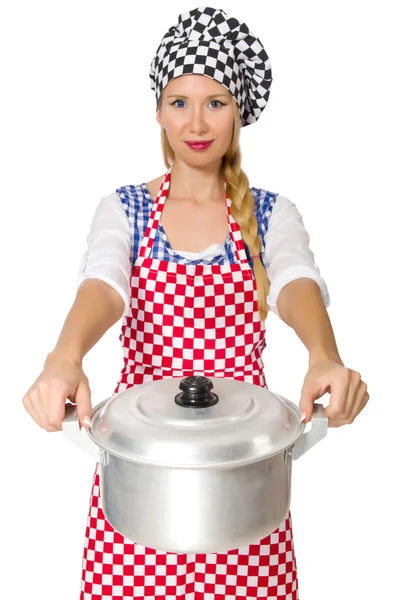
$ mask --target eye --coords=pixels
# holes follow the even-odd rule
[[[170,104],[172,105],[174,105],[178,102],[182,102],[183,104],[184,100],[176,99],[178,100],[176,100],[172,103]]]
[[[176,105],[176,103],[183,102],[181,103],[185,102],[185,101],[181,99],[178,99],[171,103],[171,105]],[[213,100],[209,103],[215,103],[213,102],[220,104],[218,105],[224,106],[225,104],[218,100]]]
[[[216,100],[212,100],[211,103],[214,102],[215,102],[221,105],[222,106],[224,106],[224,103],[220,102],[222,101]]]

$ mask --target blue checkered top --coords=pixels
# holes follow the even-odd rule
[[[144,235],[153,206],[154,201],[145,183],[135,185],[128,185],[121,187],[116,190],[119,196],[127,216],[130,227],[132,244],[131,251],[131,264],[135,263],[138,257],[140,245]],[[179,254],[173,250],[162,227],[159,223],[152,249],[151,258],[187,264],[217,264],[224,265],[238,262],[233,251],[232,241],[229,233],[221,253],[208,259],[202,258],[193,260]],[[269,220],[278,194],[260,188],[250,187],[255,203],[255,208],[262,244],[261,259],[266,269],[264,256],[265,246],[265,235],[268,229]],[[250,256],[248,248],[245,243],[246,254],[252,270],[253,262]]]

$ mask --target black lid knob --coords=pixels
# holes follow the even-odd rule
[[[195,408],[205,408],[215,405],[219,400],[218,396],[215,393],[211,392],[213,385],[212,381],[206,377],[200,376],[190,376],[181,380],[179,388],[183,391],[175,396],[175,402],[181,406]]]

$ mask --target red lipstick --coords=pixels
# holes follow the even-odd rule
[[[207,148],[211,145],[212,141],[212,140],[208,141],[204,141],[200,142],[192,141],[187,141],[185,142],[191,149],[196,150],[203,150]]]

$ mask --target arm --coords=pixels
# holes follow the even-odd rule
[[[25,408],[37,424],[48,432],[59,431],[62,427],[62,422],[65,416],[65,399],[69,399],[76,404],[80,426],[89,426],[91,411],[91,393],[88,380],[82,368],[82,359],[92,346],[99,340],[109,327],[119,319],[124,309],[124,302],[119,293],[102,281],[90,277],[79,286],[75,300],[67,316],[55,348],[47,357],[43,370],[22,399]]]
[[[265,260],[271,285],[268,301],[272,309],[280,318],[294,330],[309,352],[309,368],[304,380],[299,404],[304,422],[310,421],[314,402],[326,392],[330,392],[330,403],[326,410],[330,427],[336,427],[352,422],[361,411],[369,399],[366,385],[361,379],[360,373],[345,367],[339,354],[330,320],[326,309],[330,303],[329,293],[325,282],[320,273],[309,245],[310,239],[301,215],[294,204],[282,196],[278,196],[272,214],[268,231],[266,235]]]
[[[309,352],[309,367],[323,360],[333,360],[343,365],[337,347],[331,323],[320,292],[320,288],[314,280],[307,278],[299,278],[287,284],[279,293],[277,303],[277,309],[282,320],[294,330]]]
[[[83,358],[111,326],[123,316],[124,311],[128,310],[131,242],[127,217],[121,206],[118,194],[111,194],[101,200],[93,219],[90,232],[87,238],[88,247],[80,264],[77,293],[73,304],[67,316],[55,347],[48,355],[41,373],[22,399],[24,406],[38,425],[48,431],[57,431],[61,428],[65,413],[65,399],[69,399],[77,405],[77,411],[81,426],[88,426],[91,413],[91,393],[88,380],[82,368]]]
[[[302,421],[309,422],[311,417],[315,400],[321,397],[325,392],[330,392],[330,400],[326,410],[329,427],[337,427],[347,424],[351,424],[367,403],[369,399],[366,382],[362,381],[360,373],[352,369],[345,368],[338,351],[332,327],[317,284],[310,279],[302,278],[291,282],[284,287],[279,294],[278,301],[279,316],[293,329],[309,351],[309,368],[304,381],[299,405],[302,413]]]
[[[125,307],[123,299],[119,293],[108,284],[98,279],[90,278],[82,282],[77,292],[75,300],[67,316],[58,340],[53,351],[49,353],[46,362],[52,358],[65,358],[81,365],[83,358],[88,352],[100,339],[109,328],[121,318]]]
[[[315,262],[314,255],[310,247],[310,238],[304,225],[302,216],[294,203],[284,196],[278,195],[269,218],[269,209],[265,204],[262,209],[262,218],[261,223],[264,240],[264,252],[262,256],[270,284],[269,295],[267,299],[270,308],[279,318],[278,305],[278,295],[286,285],[298,279],[311,279],[318,284],[325,307],[330,306],[330,297],[326,282],[321,275],[320,271]]]
[[[67,317],[55,348],[49,355],[49,359],[53,357],[70,359],[80,365],[84,356],[95,345],[108,329],[122,317],[129,304],[129,290],[131,241],[128,220],[116,192],[102,198],[95,212],[87,239],[87,248],[80,265],[77,283],[78,289],[75,301]]]

